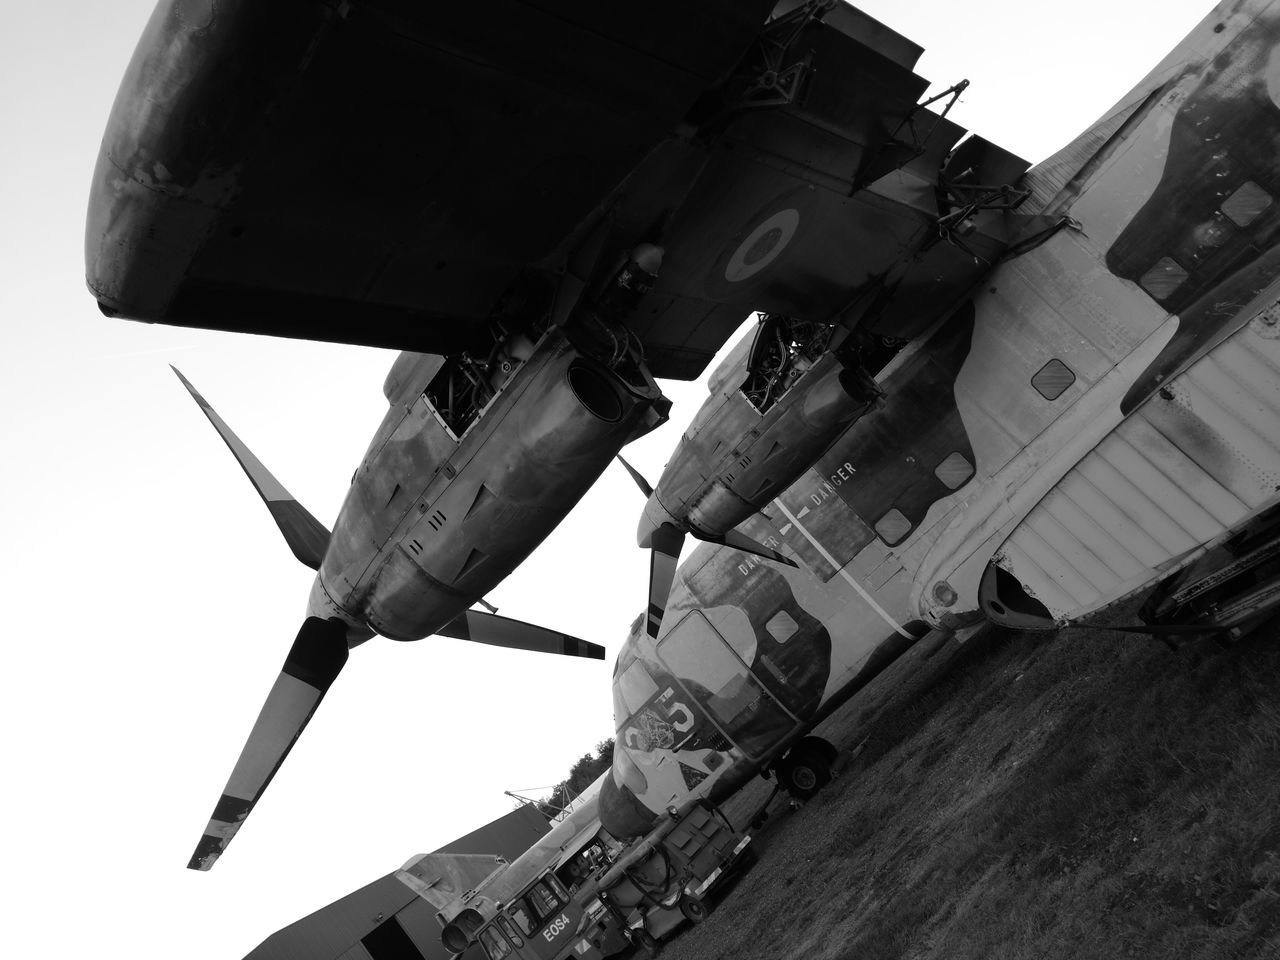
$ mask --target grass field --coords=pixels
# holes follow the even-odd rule
[[[1047,634],[989,632],[963,645],[951,643],[929,659],[913,650],[818,730],[841,747],[863,746],[843,774],[800,810],[772,817],[758,836],[759,863],[709,919],[664,947],[665,960],[781,958],[883,960],[1035,958],[1280,958],[1280,641],[1273,623],[1229,650],[1202,640],[1173,652],[1153,639],[1096,628]],[[741,822],[767,795],[769,785],[760,780],[725,808]],[[1133,622],[1132,611],[1111,611],[1107,620]]]

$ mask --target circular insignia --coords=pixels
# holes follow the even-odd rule
[[[731,255],[724,271],[725,280],[735,283],[749,279],[770,265],[786,248],[791,241],[800,222],[800,213],[794,208],[786,208],[773,214],[757,225]]]

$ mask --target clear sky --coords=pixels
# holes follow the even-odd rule
[[[510,809],[502,790],[550,785],[612,728],[608,663],[542,657],[435,638],[409,645],[376,638],[357,651],[244,830],[210,874],[184,867],[301,621],[312,573],[293,559],[251,486],[166,365],[175,362],[298,499],[328,525],[385,406],[380,386],[393,354],[368,349],[166,328],[102,318],[83,285],[83,221],[92,166],[115,89],[152,5],[150,0],[10,4],[0,38],[0,290],[0,434],[7,467],[0,476],[7,653],[0,699],[5,736],[4,954],[65,956],[82,951],[196,959],[241,957],[275,929]],[[1085,0],[1051,5],[1001,0],[873,0],[862,8],[927,48],[917,70],[940,90],[967,76],[973,83],[952,117],[1034,162],[1062,145],[1122,96],[1211,6],[1199,0]],[[547,624],[616,649],[644,602],[648,561],[633,541],[642,499],[620,469],[612,468],[554,536],[488,598],[507,615]],[[704,393],[700,385],[672,384],[673,420],[629,453],[652,481]]]

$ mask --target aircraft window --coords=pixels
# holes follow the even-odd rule
[[[633,715],[637,711],[658,692],[658,687],[641,661],[635,661],[622,675],[619,681],[619,686],[626,709],[625,716]]]
[[[536,922],[522,899],[509,909],[510,914],[522,932],[526,935],[532,935],[536,929]]]
[[[1169,257],[1164,257],[1149,269],[1139,280],[1140,285],[1157,300],[1163,300],[1172,295],[1188,278],[1188,272]]]
[[[511,919],[506,916],[499,916],[498,921],[503,931],[513,944],[518,948],[523,946],[524,942]]]
[[[555,897],[543,882],[538,882],[527,894],[525,900],[533,913],[540,921],[548,918],[558,910],[559,904]]]
[[[935,476],[950,490],[958,489],[972,477],[975,471],[973,466],[964,455],[958,452],[952,452],[934,469]]]
[[[904,539],[911,529],[911,523],[897,508],[890,508],[874,525],[874,529],[887,545],[892,546]]]
[[[1068,366],[1058,359],[1052,359],[1031,377],[1031,384],[1042,396],[1051,401],[1056,399],[1072,385],[1076,378],[1074,373]]]
[[[512,951],[511,945],[499,931],[497,925],[492,924],[481,930],[479,937],[481,943],[490,960],[504,960]]]
[[[786,611],[782,610],[775,614],[765,625],[766,629],[776,642],[784,643],[792,637],[798,630],[798,626],[794,620]]]
[[[1252,181],[1246,181],[1221,205],[1222,212],[1235,223],[1242,227],[1249,225],[1271,206],[1273,199],[1267,191]]]
[[[1213,216],[1193,228],[1176,250],[1180,258],[1195,263],[1202,260],[1227,244],[1237,231],[1221,212],[1215,212]]]
[[[791,728],[793,722],[748,670],[743,662],[726,646],[722,637],[701,614],[690,614],[664,638],[658,648],[659,654],[690,694],[723,725],[726,731],[749,754],[757,756]]]
[[[558,877],[554,874],[547,874],[546,881],[561,903],[567,903],[569,896]]]

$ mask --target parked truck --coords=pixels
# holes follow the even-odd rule
[[[708,803],[699,799],[667,811],[646,835],[622,844],[600,826],[593,792],[589,801],[567,816],[525,854],[509,863],[501,858],[436,853],[408,861],[397,876],[436,907],[442,942],[456,955],[478,942],[490,960],[601,960],[636,946],[650,954],[685,921],[701,922],[725,880],[749,867],[754,858],[749,836],[738,831]]]

